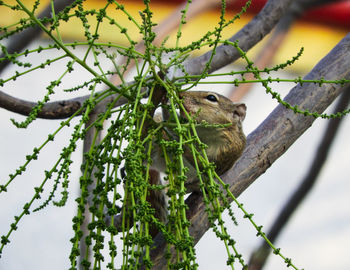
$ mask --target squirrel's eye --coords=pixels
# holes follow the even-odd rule
[[[206,97],[209,101],[213,102],[217,102],[217,99],[215,95],[210,94]]]

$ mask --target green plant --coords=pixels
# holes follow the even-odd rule
[[[272,97],[287,108],[306,116],[327,118],[340,117],[347,114],[350,110],[330,115],[300,109],[283,100],[269,87],[269,83],[291,81],[296,83],[333,84],[345,84],[350,80],[304,80],[300,78],[289,80],[269,77],[263,80],[261,74],[282,69],[296,61],[302,55],[302,50],[291,60],[272,68],[261,70],[257,69],[238,43],[221,39],[222,30],[239,18],[249,5],[249,0],[240,14],[229,20],[225,20],[225,1],[222,1],[221,16],[216,27],[201,38],[186,46],[180,47],[181,28],[186,22],[187,8],[183,11],[175,46],[170,48],[165,40],[159,47],[153,44],[156,35],[153,31],[152,11],[148,1],[144,0],[144,8],[140,13],[141,23],[132,17],[118,1],[107,1],[101,10],[86,10],[83,1],[75,1],[59,13],[54,13],[54,1],[50,2],[52,6],[52,17],[40,19],[35,14],[40,1],[36,1],[32,7],[18,0],[12,6],[1,0],[0,5],[14,11],[22,12],[26,15],[14,24],[0,28],[2,41],[33,26],[38,26],[51,41],[50,45],[17,53],[9,53],[6,45],[0,44],[3,54],[0,61],[9,61],[19,69],[7,78],[0,79],[0,87],[38,69],[47,69],[58,61],[66,61],[66,70],[47,86],[47,94],[36,105],[23,122],[11,121],[19,128],[29,128],[31,123],[38,117],[63,82],[68,75],[80,66],[90,73],[91,77],[73,88],[62,90],[73,94],[87,88],[90,93],[81,106],[72,112],[43,143],[26,156],[26,161],[0,185],[0,193],[6,192],[8,187],[20,175],[25,172],[28,164],[36,160],[41,150],[54,140],[56,135],[72,123],[72,119],[79,117],[69,142],[62,150],[53,167],[45,171],[45,176],[41,184],[34,188],[33,198],[23,206],[23,211],[14,218],[9,230],[1,238],[0,254],[9,241],[11,234],[16,230],[23,217],[33,211],[40,211],[51,203],[62,208],[69,198],[70,168],[73,162],[71,156],[80,141],[84,140],[88,132],[95,130],[90,148],[84,153],[80,183],[80,196],[74,199],[77,203],[77,214],[72,221],[74,234],[70,256],[71,269],[76,269],[78,256],[83,257],[82,266],[86,268],[102,269],[105,261],[109,269],[116,269],[116,235],[121,234],[123,241],[122,269],[139,268],[142,264],[147,269],[151,269],[153,265],[151,254],[154,243],[150,231],[153,226],[162,233],[167,242],[167,265],[169,269],[197,269],[195,244],[189,232],[190,222],[186,216],[185,185],[187,169],[184,164],[182,156],[185,146],[190,149],[194,159],[211,228],[222,241],[227,251],[227,264],[233,269],[236,261],[244,268],[246,264],[236,247],[234,239],[227,233],[226,225],[222,218],[223,211],[228,210],[234,224],[235,219],[228,199],[233,200],[273,250],[282,257],[288,266],[298,268],[272,244],[229,189],[215,172],[215,168],[207,158],[204,145],[196,133],[196,124],[187,113],[188,123],[182,123],[176,111],[186,112],[177,94],[203,83],[203,79],[211,76],[226,75],[231,76],[253,73],[256,80],[250,81],[235,79],[229,83],[237,85],[250,82],[260,83]],[[153,185],[149,184],[152,149],[156,143],[162,148],[167,165],[167,172],[169,204],[169,222],[164,224],[158,220],[147,199],[150,190],[165,189],[164,185]],[[226,74],[208,74],[217,48],[221,44],[235,48],[246,62],[245,70]],[[206,46],[212,47],[211,57],[200,75],[188,74],[183,63],[189,58],[191,52]],[[108,15],[109,9],[118,9],[122,14],[130,19],[142,35],[145,51],[140,53],[136,48],[138,41],[131,39],[126,28]],[[68,23],[74,18],[79,19],[84,30],[85,41],[67,43],[61,38],[60,25],[64,22]],[[114,26],[115,31],[123,34],[128,42],[127,46],[99,41],[99,31],[101,23],[108,23]],[[27,56],[53,50],[58,51],[61,56],[44,60],[38,66],[24,60]],[[172,115],[172,122],[156,123],[152,120],[156,109],[162,107]],[[53,183],[49,197],[33,210],[34,202],[40,200],[43,190],[48,188],[49,181]],[[162,136],[165,127],[172,128],[178,136],[178,140],[165,140]],[[124,80],[130,63],[135,63],[136,74],[131,82]],[[82,229],[86,211],[90,211],[91,217],[88,226],[88,235],[84,235]],[[104,258],[101,252],[108,237],[109,258]],[[82,238],[91,249],[87,249],[85,254],[81,254],[80,245]],[[122,83],[114,86],[109,76],[118,76]],[[183,75],[171,77],[168,70],[181,70]],[[74,52],[77,47],[84,49],[84,54],[81,58]],[[115,59],[122,56],[127,60],[121,67]],[[105,126],[109,126],[102,140],[98,139]],[[61,198],[54,201],[59,185],[61,189]],[[112,68],[106,68],[100,63],[107,59]],[[162,59],[165,54],[171,54],[170,60],[166,62]],[[125,178],[120,177],[121,167],[125,168]],[[170,102],[167,106],[160,102],[165,98]],[[91,122],[91,116],[99,112],[95,120]],[[90,24],[92,20],[96,22],[95,27]],[[91,251],[94,259],[88,259]]]

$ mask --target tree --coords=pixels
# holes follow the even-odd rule
[[[345,37],[306,77],[293,80],[297,83],[284,100],[268,86],[271,81],[283,81],[277,78],[262,79],[260,74],[274,69],[258,70],[245,53],[267,35],[284,16],[292,1],[269,1],[261,12],[247,25],[228,40],[222,40],[220,36],[223,28],[239,17],[226,21],[224,8],[218,26],[200,40],[185,47],[168,48],[163,44],[157,47],[152,44],[156,36],[153,31],[152,13],[147,0],[141,15],[142,23],[136,22],[118,2],[109,1],[101,10],[86,10],[82,1],[76,1],[70,5],[63,1],[61,6],[54,4],[39,16],[34,16],[38,2],[32,8],[18,1],[14,4],[0,3],[11,10],[22,11],[26,14],[16,25],[1,28],[3,40],[22,36],[38,26],[53,42],[49,45],[31,50],[15,47],[10,43],[2,46],[2,66],[12,63],[18,69],[12,76],[0,80],[0,85],[5,85],[38,68],[46,68],[62,59],[66,60],[66,70],[47,86],[47,93],[39,103],[25,101],[0,92],[0,106],[5,109],[28,116],[25,121],[19,123],[13,120],[15,125],[22,128],[27,126],[37,118],[64,119],[59,128],[26,158],[26,163],[10,176],[8,181],[1,183],[1,193],[6,191],[17,176],[25,172],[28,164],[35,160],[40,152],[63,128],[71,123],[75,117],[81,117],[74,128],[70,142],[62,151],[55,166],[45,172],[45,178],[35,189],[34,197],[23,207],[23,211],[11,225],[9,232],[2,237],[1,252],[23,216],[32,210],[32,203],[40,198],[47,181],[52,178],[56,180],[49,197],[37,210],[41,209],[51,202],[58,184],[62,186],[62,200],[53,203],[62,207],[67,200],[71,158],[79,140],[84,139],[84,162],[82,166],[83,175],[80,180],[81,194],[76,200],[78,204],[78,213],[73,220],[74,238],[70,258],[73,270],[77,265],[77,258],[80,252],[85,255],[81,265],[88,267],[92,261],[98,268],[103,259],[100,252],[103,247],[103,231],[110,235],[109,247],[111,256],[108,267],[114,268],[115,240],[118,230],[124,233],[124,259],[131,264],[141,263],[146,268],[153,264],[154,269],[167,268],[167,257],[163,254],[176,252],[182,255],[169,261],[180,267],[195,267],[194,246],[211,226],[232,251],[228,252],[228,264],[232,264],[235,259],[244,263],[235,252],[233,239],[228,235],[222,221],[221,212],[264,172],[298,139],[317,117],[332,118],[343,115],[347,112],[331,115],[321,114],[347,86],[349,78],[349,36]],[[179,227],[167,227],[155,219],[145,197],[148,189],[162,189],[159,185],[147,185],[147,165],[143,161],[150,158],[151,142],[157,138],[161,127],[154,127],[149,119],[167,94],[174,107],[180,106],[176,94],[180,88],[191,88],[211,73],[241,57],[245,58],[247,66],[241,74],[250,73],[280,104],[260,126],[248,136],[247,146],[241,158],[230,170],[221,177],[223,184],[221,189],[214,184],[203,190],[211,200],[206,200],[204,194],[191,194],[184,205],[184,188],[175,191],[171,198],[174,223]],[[65,91],[70,92],[88,88],[90,94],[49,103],[51,95],[78,66],[86,70],[90,75],[85,81]],[[136,51],[136,42],[130,39],[128,30],[108,15],[109,8],[115,7],[132,20],[143,36],[144,53]],[[64,43],[60,36],[60,25],[74,18],[80,19],[85,32],[86,42]],[[128,39],[128,46],[99,43],[99,26],[106,21],[111,24]],[[52,50],[62,51],[61,57],[51,58],[34,67],[25,61],[25,56]],[[215,48],[199,57],[188,58],[189,52],[200,48],[207,44]],[[132,81],[125,81],[125,75],[130,62],[135,62],[138,72]],[[128,198],[123,201],[119,189],[123,186],[119,171],[123,165],[126,171],[125,193]],[[93,216],[87,225],[87,236],[83,238],[84,218],[89,211]],[[74,52],[74,47],[86,45],[86,54],[79,58]],[[181,183],[184,172],[174,170],[168,175]],[[149,234],[149,226],[156,226],[161,232],[152,240]],[[101,55],[115,66],[114,70],[106,69],[101,62]],[[93,241],[93,260],[89,258],[89,249],[78,250],[85,242],[89,247]],[[104,137],[100,136],[104,123],[107,119],[113,119]],[[204,157],[202,166],[208,167],[209,178],[213,180],[213,169]],[[126,59],[125,65],[119,65],[115,60],[116,53]],[[118,76],[122,84],[116,86],[107,76]],[[164,53],[173,53],[168,64],[161,58]],[[97,21],[95,29],[90,26],[89,15]],[[256,225],[257,233],[266,238],[260,227]],[[294,266],[291,261],[280,254],[287,264]],[[236,79],[233,83],[239,85],[245,81]],[[128,147],[121,146],[124,139],[128,142]],[[276,70],[296,60],[297,56],[293,61],[280,65]],[[179,238],[172,238],[171,233],[179,234]],[[52,11],[53,17],[47,17],[47,11]],[[107,196],[114,193],[112,202]],[[245,212],[246,218],[251,219],[251,215]],[[148,97],[144,105],[140,100]],[[182,37],[180,27],[177,37]],[[182,149],[181,145],[175,145],[176,149]],[[117,202],[125,202],[122,208]],[[186,12],[182,12],[184,22]],[[141,222],[137,228],[136,221]],[[218,219],[219,226],[214,222]]]

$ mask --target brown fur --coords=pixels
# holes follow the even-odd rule
[[[241,155],[245,146],[246,138],[242,129],[242,122],[245,118],[246,106],[241,103],[235,103],[223,96],[212,92],[202,91],[192,91],[179,94],[183,99],[183,104],[188,113],[196,117],[197,122],[205,121],[210,124],[227,124],[231,123],[232,125],[224,128],[204,127],[198,127],[197,132],[200,140],[208,146],[206,150],[210,162],[214,162],[216,166],[216,174],[221,175],[233,166],[235,162]],[[185,156],[193,166],[192,153],[186,153]],[[215,97],[216,101],[212,101],[208,99],[209,94]],[[192,187],[189,189],[193,191],[193,183],[188,183]]]
[[[181,92],[180,96],[183,100],[183,104],[187,112],[194,117],[197,123],[204,121],[210,124],[231,124],[230,126],[218,128],[214,127],[196,127],[197,133],[201,141],[207,145],[206,153],[210,162],[214,162],[216,166],[216,174],[221,175],[231,168],[235,162],[241,155],[245,147],[246,139],[242,129],[242,123],[245,117],[246,107],[243,103],[234,103],[227,98],[214,92],[200,91]],[[190,169],[187,176],[186,187],[188,192],[199,191],[198,181],[193,159],[191,151],[185,147],[184,160],[186,166]],[[166,214],[165,191],[158,194],[150,194],[149,198],[152,205],[156,210],[157,216],[162,222],[166,221]],[[165,163],[162,157],[160,149],[156,146],[152,155],[153,161],[152,170],[165,171]],[[151,177],[158,178],[151,180],[154,183],[159,183],[159,173],[152,172]],[[182,117],[186,114],[181,113]]]

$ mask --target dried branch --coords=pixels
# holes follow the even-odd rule
[[[325,132],[318,149],[312,164],[308,173],[301,183],[297,190],[292,195],[286,204],[281,210],[267,235],[270,241],[275,241],[279,235],[282,229],[287,223],[292,215],[310,191],[316,182],[319,174],[327,158],[329,151],[336,136],[343,118],[330,119],[326,128],[325,127]],[[249,264],[249,269],[254,270],[261,269],[265,263],[269,255],[271,250],[264,241],[259,248],[252,254]],[[350,87],[347,87],[343,92],[334,110],[335,113],[345,110],[350,102]]]
[[[246,52],[265,37],[274,27],[283,16],[287,10],[292,1],[288,0],[281,1],[279,0],[269,0],[261,11],[246,25],[236,34],[229,39],[230,41],[234,42],[238,40],[238,44],[241,49]],[[222,45],[217,48],[212,63],[207,73],[211,73],[233,62],[241,57],[240,53],[232,46]],[[190,59],[184,63],[185,70],[190,74],[195,75],[201,74],[205,69],[208,62],[212,55],[212,51],[210,51],[198,57]],[[181,75],[175,73],[175,77],[179,76]]]
[[[281,46],[282,46],[292,24],[306,12],[311,9],[324,5],[328,3],[334,3],[334,0],[296,0],[289,6],[287,11],[278,23],[272,34],[267,42],[264,46],[260,51],[258,55],[254,61],[254,64],[257,68],[262,69],[269,65],[273,60],[274,54],[275,56]],[[253,83],[245,83],[247,84],[242,84],[232,90],[229,97],[233,101],[239,101],[249,92],[253,85]],[[253,80],[255,76],[251,73],[249,73],[244,76],[246,80]]]
[[[314,117],[297,114],[281,105],[278,105],[275,109],[263,122],[259,127],[248,136],[246,148],[242,156],[230,170],[222,176],[223,181],[228,184],[233,195],[237,197],[275,162],[312,124],[315,119]],[[345,88],[338,84],[323,84],[319,86],[312,83],[305,83],[302,85],[299,84],[292,89],[285,99],[285,101],[293,105],[297,105],[301,109],[320,113],[324,111]],[[323,58],[304,79],[318,79],[323,77],[325,79],[350,79],[350,34],[348,34],[327,56]],[[204,203],[200,195],[193,194],[186,200],[189,207],[188,218],[191,223],[189,230],[196,244],[209,228],[208,216],[206,212]],[[159,233],[155,239],[155,248],[151,255],[152,260],[155,264],[154,269],[164,269],[166,266],[165,252],[166,242],[162,235]]]
[[[157,25],[154,27],[153,31],[155,34],[155,38],[151,44],[160,45],[166,36],[170,34],[179,25],[182,14],[182,12],[186,7],[189,4],[185,1],[177,6],[175,10],[167,17]],[[193,0],[189,6],[186,15],[186,20],[189,22],[195,17],[199,14],[203,13],[206,11],[214,8],[221,5],[221,1],[215,0],[205,0],[207,1],[199,0]],[[135,49],[139,52],[144,53],[145,51],[145,44],[143,40],[140,40]],[[121,78],[116,74],[111,77],[111,82],[117,85],[121,83]],[[135,62],[131,62],[127,67],[127,69],[124,75],[129,74],[131,70],[135,67]],[[127,56],[122,56],[121,61],[119,61],[119,65],[122,66],[126,64],[127,60]],[[235,0],[229,0],[226,2],[232,2]]]
[[[75,112],[81,108],[86,100],[89,99],[90,95],[83,96],[67,100],[63,100],[51,102],[46,103],[38,114],[37,118],[50,119],[64,119],[72,116]],[[23,100],[9,95],[5,93],[0,91],[0,108],[27,116],[37,104],[36,102],[32,102]],[[103,108],[109,103],[119,96],[121,94],[113,94],[106,98],[97,105],[98,108]],[[115,106],[119,106],[126,103],[128,99],[122,97],[116,102]]]
[[[259,69],[263,69],[270,64],[281,46],[282,46],[286,36],[287,36],[289,28],[291,25],[292,21],[287,19],[285,15],[277,25],[275,30],[267,42],[264,46],[260,51],[258,55],[254,61],[254,66]],[[233,87],[229,96],[232,101],[237,102],[241,100],[252,88],[254,84],[252,83],[244,83],[246,84],[241,84],[237,87]],[[254,73],[249,73],[244,76],[245,80],[254,80]]]

